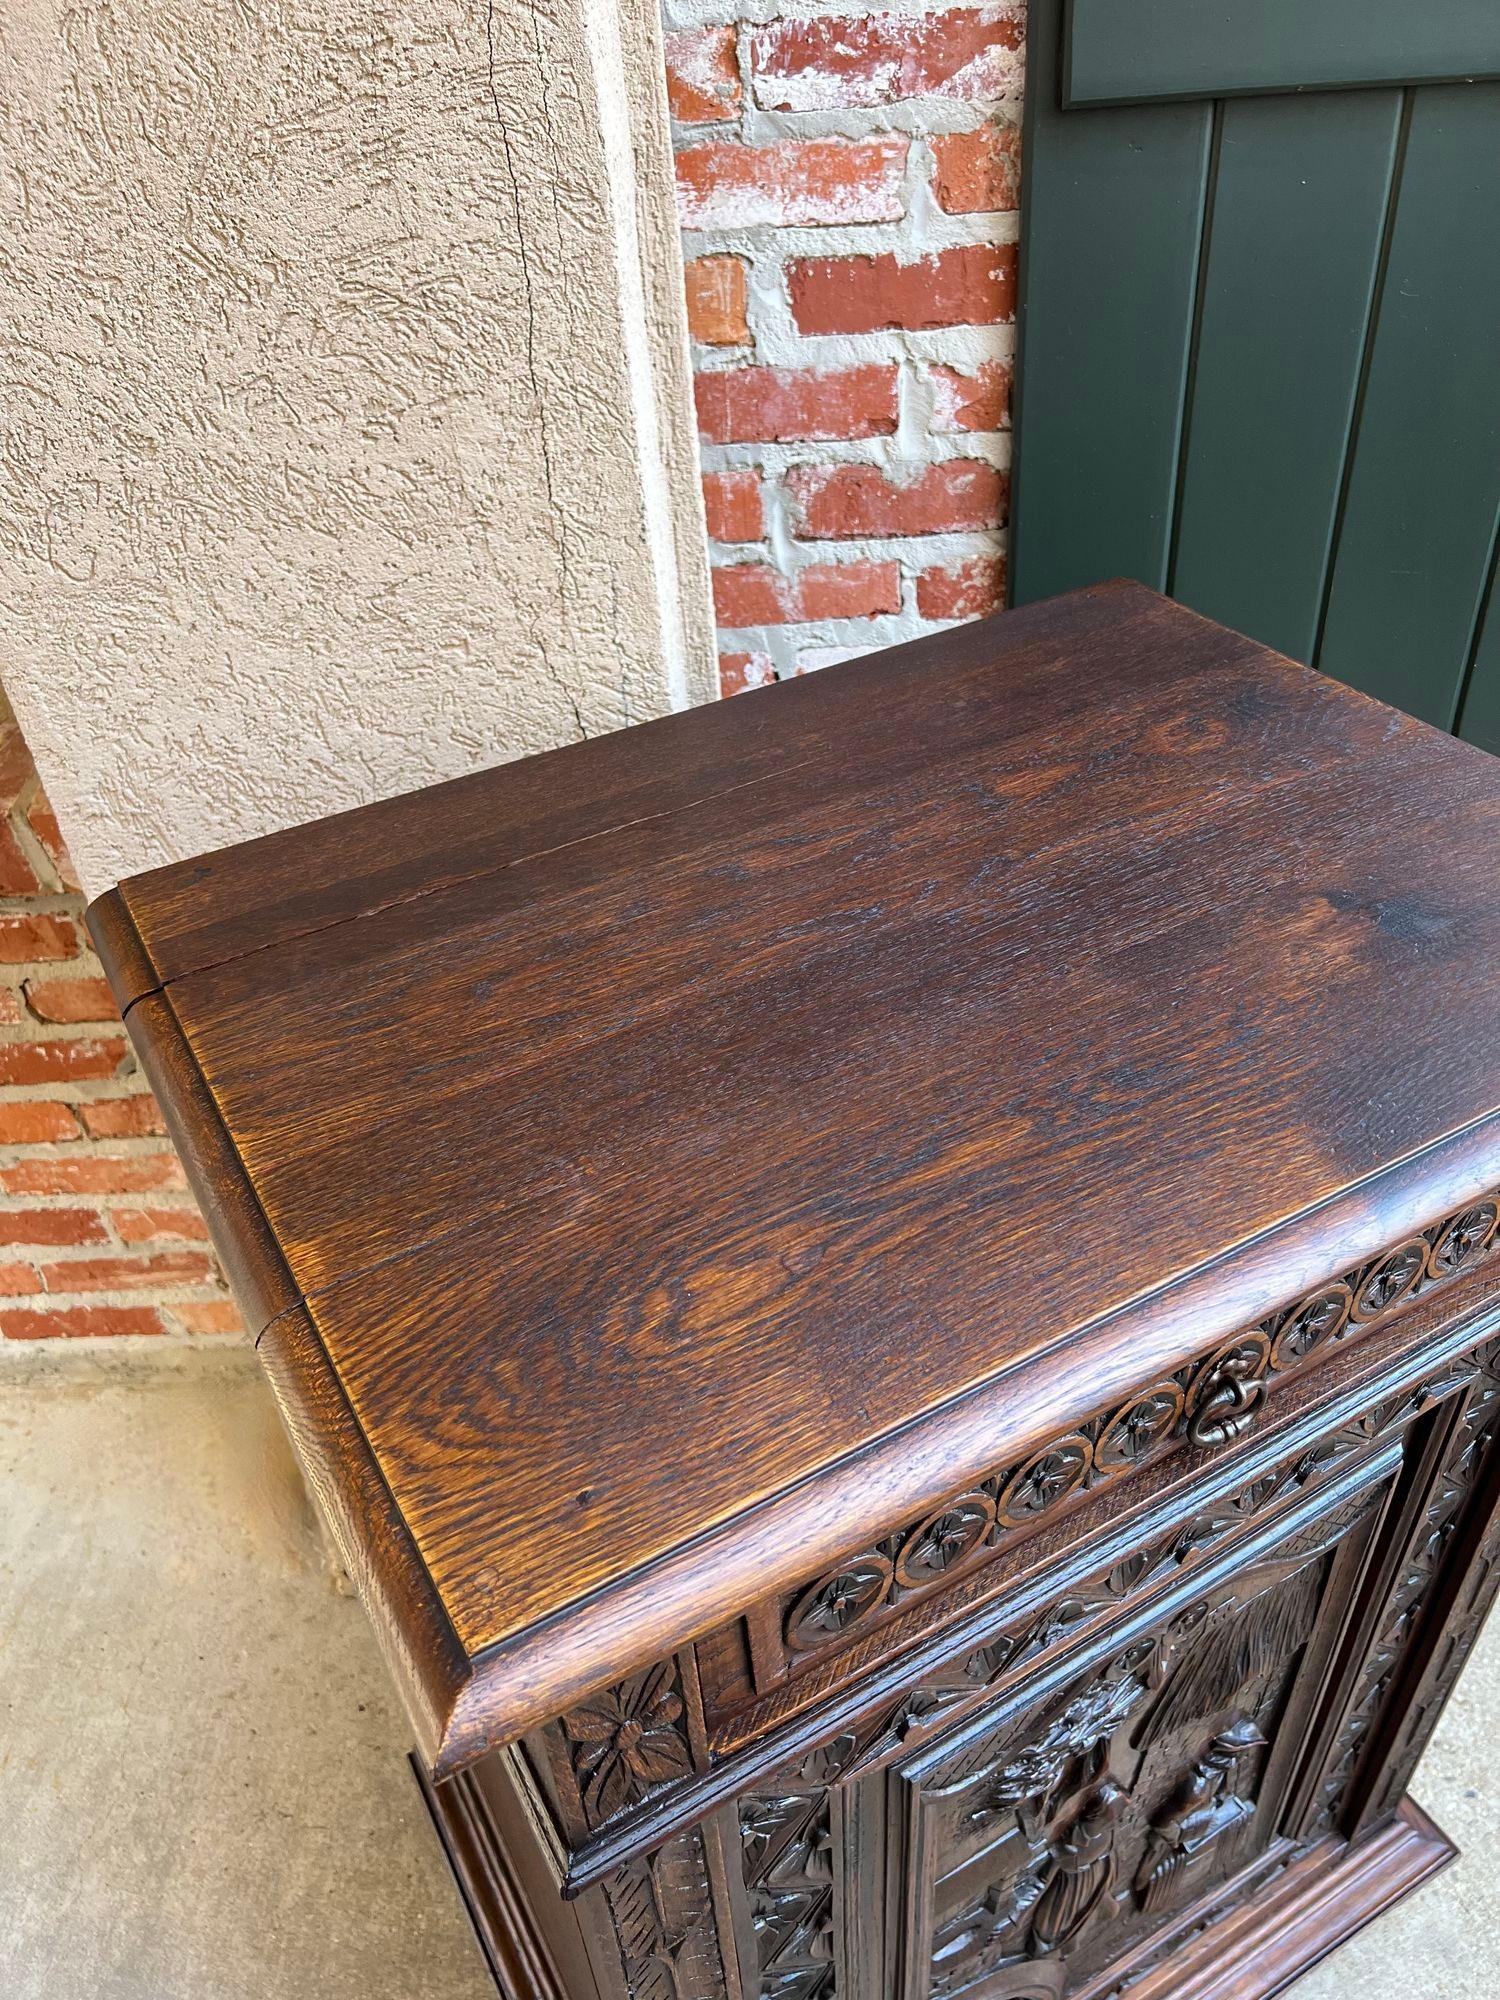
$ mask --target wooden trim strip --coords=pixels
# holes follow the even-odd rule
[[[124,1015],[145,994],[158,988],[164,983],[136,926],[123,884],[107,891],[87,908],[84,919],[114,996]]]
[[[345,1565],[356,1586],[417,1733],[420,1751],[431,1767],[450,1736],[454,1713],[469,1675],[469,1663],[306,1310],[298,1304],[274,1319],[261,1334],[257,1349],[299,1461]]]
[[[156,990],[139,996],[126,1015],[127,1029],[209,1226],[217,1250],[252,1334],[258,1334],[271,1319],[299,1301],[301,1296],[189,1044],[166,990]]]

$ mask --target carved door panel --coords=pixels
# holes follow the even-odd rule
[[[1282,1808],[1308,1751],[1307,1726],[1394,1468],[1388,1458],[1368,1469],[1367,1482],[1312,1524],[1251,1542],[1225,1567],[1114,1636],[1109,1644],[883,1775],[891,1868],[899,1881],[890,1991],[925,2000],[1059,2000],[1275,1845]]]
[[[724,1838],[739,1837],[746,1895],[739,1955],[757,2000],[1063,2000],[1155,1933],[1169,1941],[1175,1918],[1261,1857],[1273,1868],[1309,1770],[1327,1751],[1312,1723],[1402,1462],[1396,1442],[1369,1455],[1311,1501],[1240,1537],[1176,1587],[1150,1594],[1086,1645],[1055,1649],[1051,1665],[1001,1678],[991,1699],[948,1728],[909,1703],[910,1733],[884,1709],[850,1725],[734,1808]]]

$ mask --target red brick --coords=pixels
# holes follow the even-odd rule
[[[765,533],[764,508],[759,474],[751,469],[704,474],[703,485],[707,530],[711,539],[728,543],[758,541]]]
[[[893,434],[897,426],[897,368],[880,362],[831,373],[775,368],[737,368],[698,373],[694,383],[701,437],[711,443],[850,439]]]
[[[39,1100],[31,1102],[0,1102],[0,1145],[29,1144],[76,1140],[79,1136],[78,1124],[69,1106],[52,1100]]]
[[[107,1099],[79,1105],[77,1109],[89,1136],[96,1139],[165,1136],[166,1127],[156,1100],[148,1093],[143,1092],[126,1097]]]
[[[41,886],[33,866],[20,847],[14,829],[8,821],[0,821],[0,894],[8,896],[21,896],[36,892]]]
[[[193,1334],[230,1334],[245,1331],[243,1319],[232,1298],[176,1303],[168,1309],[186,1332]]]
[[[107,983],[102,977],[31,979],[24,982],[23,989],[29,1009],[40,1020],[55,1023],[114,1023],[119,1021],[119,1012]]]
[[[930,371],[933,388],[932,430],[937,433],[993,431],[1009,427],[1012,369],[1008,361],[983,362],[973,374],[945,365],[934,365]]]
[[[132,1245],[167,1240],[207,1241],[209,1236],[207,1225],[199,1212],[191,1207],[117,1207],[111,1211],[111,1220],[122,1242]]]
[[[723,653],[719,657],[719,682],[721,695],[727,697],[774,683],[779,678],[770,655],[758,652]]]
[[[855,562],[809,566],[790,579],[764,563],[714,568],[712,572],[718,623],[729,627],[869,616],[895,612],[900,609],[899,570],[895,562]]]
[[[126,1045],[122,1038],[85,1038],[0,1044],[0,1085],[25,1085],[64,1081],[77,1081],[114,1077],[125,1057]]]
[[[917,578],[917,608],[922,617],[934,619],[958,619],[982,616],[1003,608],[1007,567],[1004,555],[976,557],[951,569],[935,568],[920,572]]]
[[[160,1315],[150,1307],[81,1306],[69,1308],[46,1310],[15,1309],[0,1311],[0,1337],[17,1340],[55,1338],[156,1335],[166,1331]]]
[[[887,135],[863,141],[823,138],[754,148],[732,143],[708,144],[679,153],[676,160],[677,202],[680,223],[688,229],[735,229],[771,226],[851,224],[899,220],[904,211],[900,185],[909,143],[904,135]]]
[[[84,1245],[108,1242],[101,1215],[90,1209],[51,1209],[0,1211],[0,1243],[11,1246]]]
[[[909,16],[880,12],[777,21],[752,33],[750,45],[752,93],[761,107],[802,111],[878,105],[928,96],[956,99],[987,99],[1018,91],[1023,81],[1024,7],[1018,3]]]
[[[935,161],[933,188],[941,209],[953,214],[1012,211],[1018,208],[1021,138],[1019,127],[1009,124],[991,124],[974,131],[934,135],[930,141]]]
[[[157,1288],[211,1282],[216,1274],[212,1258],[204,1252],[183,1250],[139,1258],[120,1256],[76,1259],[43,1265],[41,1273],[45,1290],[56,1293]]]
[[[44,791],[39,789],[27,810],[26,817],[32,831],[53,865],[64,888],[74,892],[79,888],[76,872],[63,839],[55,814]]]
[[[18,725],[7,713],[0,722],[0,817],[8,816],[34,775],[34,765]]]
[[[2,1262],[0,1266],[0,1296],[27,1296],[41,1293],[42,1286],[38,1272],[30,1263],[16,1262]]]
[[[667,90],[671,117],[688,124],[735,119],[740,108],[741,86],[736,49],[736,32],[733,25],[668,33],[664,38]]]
[[[87,1157],[26,1159],[0,1169],[0,1191],[13,1195],[36,1194],[133,1193],[184,1188],[187,1184],[174,1154],[165,1152],[115,1156],[96,1153]]]
[[[66,959],[77,955],[80,940],[75,926],[69,919],[48,915],[0,917],[0,962],[17,963]]]
[[[799,512],[798,533],[813,540],[918,535],[960,530],[983,530],[1003,524],[1007,486],[1004,475],[982,459],[957,458],[930,465],[909,480],[894,479],[879,467],[863,464],[795,467],[787,474],[787,485]]]
[[[730,346],[747,344],[751,337],[747,321],[747,268],[742,259],[730,256],[715,256],[689,261],[685,267],[685,284],[689,335],[693,340],[709,345]]]
[[[913,330],[963,324],[990,324],[1012,320],[1015,307],[1015,245],[974,244],[946,250],[906,265],[890,254],[796,260],[786,265],[794,316],[801,332],[813,334],[865,332],[891,328]]]

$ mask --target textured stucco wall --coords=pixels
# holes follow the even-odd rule
[[[0,454],[0,667],[90,891],[133,869],[678,706],[710,693],[712,656],[656,10],[641,0],[380,0],[21,0],[0,15],[0,307],[6,410]]]

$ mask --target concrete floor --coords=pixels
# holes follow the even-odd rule
[[[494,2000],[403,1760],[408,1734],[357,1604],[339,1592],[253,1359],[245,1351],[41,1352],[9,1349],[0,1356],[0,1683],[8,1719],[0,1765],[0,1991],[9,2000],[440,2000]],[[1500,1735],[1490,1726],[1500,1694],[1500,1625],[1482,1643],[1422,1770],[1416,1794],[1466,1850],[1462,1862],[1299,1984],[1298,2000],[1474,2000],[1495,1988],[1494,1939],[1500,1935]]]

